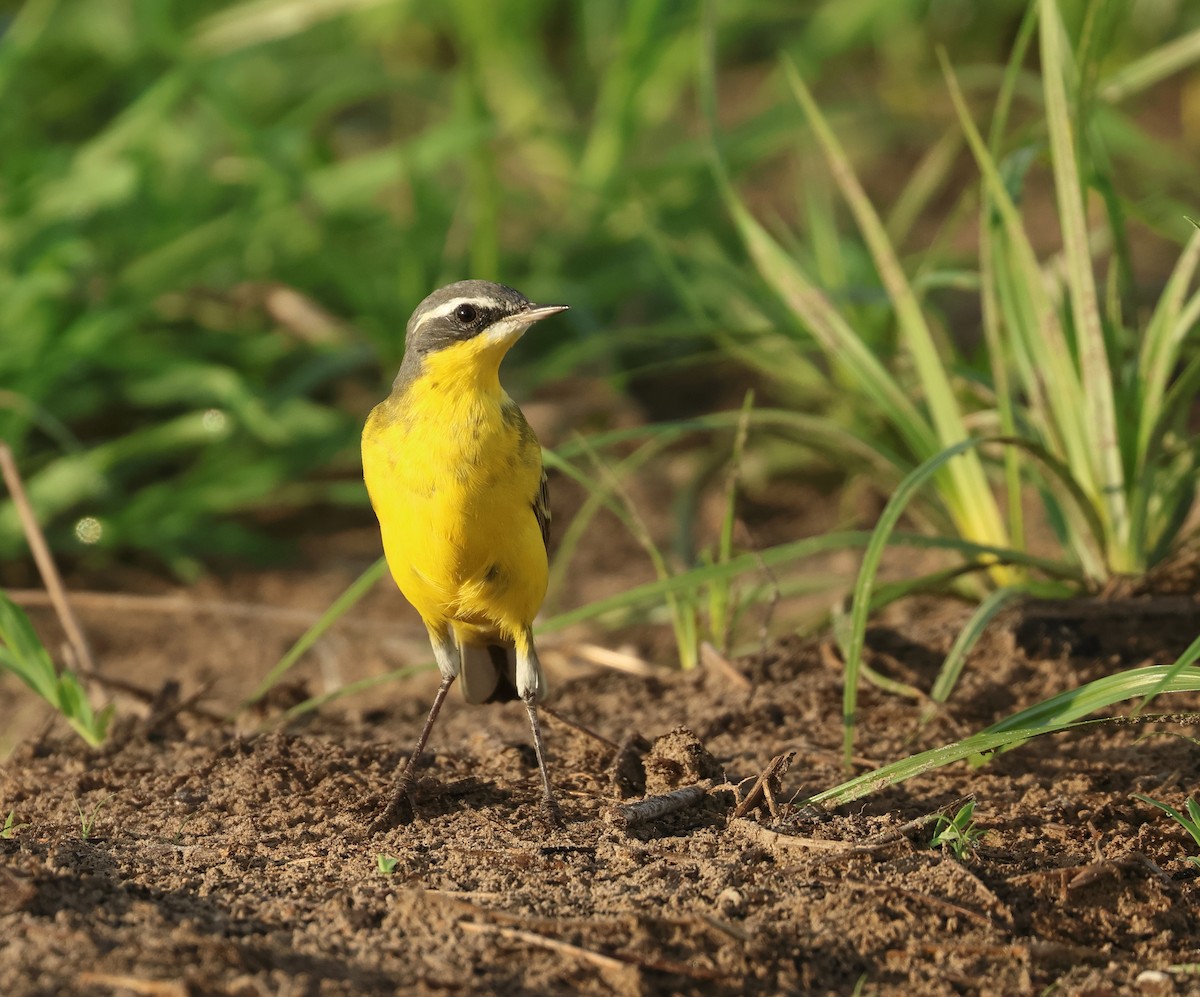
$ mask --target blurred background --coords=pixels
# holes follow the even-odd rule
[[[10,443],[49,541],[65,564],[96,582],[119,564],[182,581],[250,565],[290,563],[301,535],[372,521],[358,467],[358,429],[400,362],[406,318],[428,290],[463,276],[497,279],[572,310],[522,343],[505,364],[510,393],[563,412],[540,423],[549,446],[582,432],[737,409],[751,386],[762,404],[836,416],[867,433],[887,433],[813,365],[810,334],[750,264],[715,173],[719,161],[745,204],[802,262],[882,359],[896,358],[891,306],[782,75],[781,57],[794,63],[842,141],[903,258],[920,274],[940,332],[957,344],[968,380],[980,337],[979,296],[959,276],[977,253],[977,171],[965,149],[936,54],[943,46],[981,120],[993,101],[1027,5],[1021,0],[834,0],[830,2],[510,0],[255,0],[227,3],[156,0],[32,0],[2,5],[0,43],[0,438]],[[1195,209],[1200,83],[1191,69],[1134,89],[1094,110],[1126,215],[1135,221],[1134,293],[1159,294]],[[1067,31],[1101,35],[1100,78],[1200,27],[1200,6],[1183,0],[1063,1]],[[743,477],[748,503],[791,480],[841,485],[850,464],[808,448],[802,435],[763,453]],[[1016,86],[1010,147],[1034,162],[1044,155],[1035,48]],[[35,585],[16,511],[0,500],[0,584]],[[1035,169],[1027,178],[1033,237],[1058,244],[1052,220],[1039,232],[1036,206],[1053,188]],[[711,480],[714,461],[700,456],[688,474]],[[701,441],[728,457],[732,426],[718,442]],[[795,531],[765,526],[776,542]]]

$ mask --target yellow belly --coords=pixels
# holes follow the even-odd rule
[[[531,625],[544,598],[547,581],[547,557],[533,505],[541,479],[541,452],[534,435],[506,395],[499,391],[452,390],[425,377],[412,384],[401,398],[389,398],[374,409],[364,430],[362,445],[364,477],[379,522],[389,568],[399,588],[431,628],[440,631],[451,625],[464,643],[484,643],[497,637],[511,640]]]

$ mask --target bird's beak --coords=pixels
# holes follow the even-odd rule
[[[486,343],[488,348],[498,346],[506,350],[520,338],[530,326],[540,320],[561,312],[567,309],[567,305],[533,305],[520,312],[509,315],[497,321],[478,337],[482,343]]]
[[[569,309],[567,305],[556,304],[554,305],[531,305],[530,308],[521,313],[520,318],[523,323],[528,325]]]

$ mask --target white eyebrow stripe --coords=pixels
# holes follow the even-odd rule
[[[463,304],[470,304],[480,309],[497,307],[498,303],[493,297],[470,297],[464,296],[455,298],[435,308],[420,315],[414,327],[414,332],[430,320],[443,317],[450,314]]]

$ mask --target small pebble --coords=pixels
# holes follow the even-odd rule
[[[716,897],[718,906],[725,914],[737,913],[741,911],[744,905],[744,899],[742,895],[738,890],[731,888],[726,888]]]
[[[207,793],[201,790],[193,789],[185,786],[178,789],[173,796],[174,804],[187,812],[192,812],[202,803],[207,800]]]
[[[1135,985],[1141,993],[1153,995],[1169,995],[1175,992],[1174,980],[1165,972],[1157,970],[1144,970],[1135,978]]]

